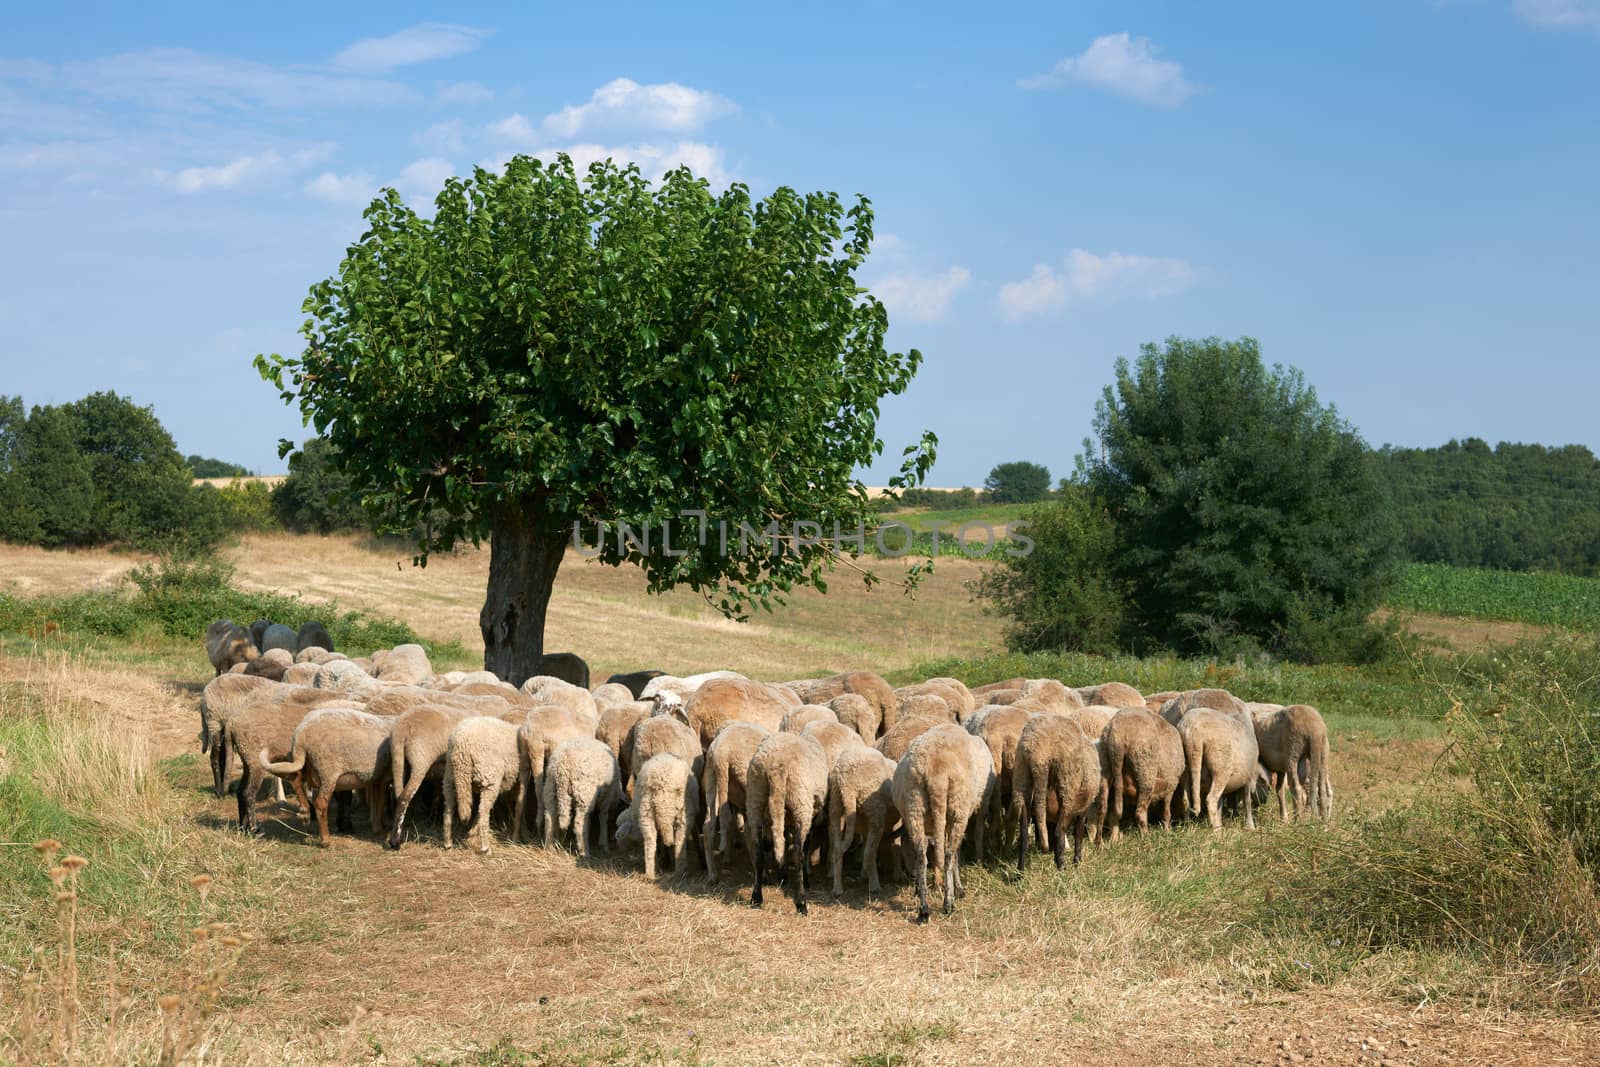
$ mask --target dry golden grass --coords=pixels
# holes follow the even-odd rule
[[[911,892],[890,882],[887,900],[870,901],[851,878],[843,903],[830,904],[819,878],[808,919],[776,892],[762,911],[749,908],[748,865],[736,865],[725,886],[645,881],[632,856],[581,865],[569,853],[498,843],[491,857],[438,849],[435,824],[420,818],[421,840],[387,853],[364,829],[320,849],[297,814],[268,810],[263,840],[241,840],[232,828],[233,804],[204,792],[205,773],[191,762],[168,787],[153,761],[195,752],[195,690],[209,672],[197,658],[192,676],[166,677],[155,664],[103,669],[78,660],[15,654],[0,664],[0,695],[23,690],[84,732],[60,748],[63,770],[42,786],[64,802],[97,772],[146,831],[152,915],[130,924],[139,906],[102,901],[86,917],[90,957],[116,961],[141,997],[134,1012],[146,1049],[160,1037],[154,993],[169,990],[183,953],[158,937],[165,916],[188,907],[158,888],[210,873],[219,914],[259,935],[230,981],[200,1051],[203,1062],[679,1063],[960,1064],[1029,1060],[1137,1063],[1378,1063],[1600,1063],[1600,1038],[1585,1021],[1437,999],[1440,977],[1418,972],[1416,960],[1375,959],[1344,974],[1305,980],[1294,947],[1229,935],[1237,911],[1259,901],[1267,886],[1226,887],[1211,876],[1256,843],[1241,831],[1177,830],[1087,852],[1082,870],[1057,873],[1041,856],[1019,880],[1006,863],[968,871],[968,893],[954,916],[915,927]],[[966,601],[962,561],[945,561],[918,599],[838,587],[826,600],[808,595],[758,627],[739,628],[708,616],[692,597],[645,598],[637,574],[578,565],[564,569],[552,615],[552,646],[580,649],[600,673],[652,664],[680,671],[727,663],[772,678],[858,665],[890,670],[936,653],[974,653],[989,643],[993,625]],[[238,553],[240,581],[398,615],[426,634],[474,640],[484,561],[475,554],[437,560],[422,572],[347,539],[267,538],[248,541]],[[1337,735],[1334,740],[1340,811],[1393,805],[1435,766],[1441,742]],[[133,561],[87,552],[26,573],[35,588],[80,588]],[[3,909],[20,924],[32,904],[18,898]],[[1286,833],[1268,813],[1262,834]],[[504,1042],[501,1058],[476,1056]]]

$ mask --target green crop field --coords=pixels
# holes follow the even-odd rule
[[[1600,629],[1600,578],[1470,568],[1439,564],[1410,564],[1402,568],[1400,581],[1388,600],[1392,608],[1449,616],[1501,620],[1578,629]]]

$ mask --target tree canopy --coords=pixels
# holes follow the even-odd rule
[[[887,312],[854,278],[870,249],[873,212],[864,197],[847,209],[834,194],[779,189],[758,202],[738,183],[719,194],[683,168],[653,186],[635,167],[596,162],[581,179],[565,156],[548,165],[527,156],[446,184],[429,220],[388,190],[366,210],[367,232],[348,251],[336,275],[314,285],[304,307],[306,348],[298,358],[258,357],[258,367],[333,445],[363,502],[391,531],[419,531],[419,559],[464,540],[491,542],[491,573],[482,622],[488,668],[516,681],[538,670],[547,597],[573,522],[610,524],[596,544],[600,560],[638,563],[654,591],[687,584],[735,615],[803,583],[822,587],[836,548],[801,537],[780,554],[737,530],[850,529],[870,518],[868,499],[854,472],[882,453],[876,430],[880,399],[906,389],[922,357],[886,351]],[[919,478],[932,460],[932,435],[906,450],[901,481]],[[647,538],[618,536],[618,523],[654,533]]]
[[[1013,461],[996,465],[985,479],[984,486],[990,500],[996,503],[1031,503],[1042,499],[1049,493],[1051,485],[1050,473],[1046,467],[1029,461]]]
[[[1114,576],[1128,584],[1134,639],[1174,648],[1215,651],[1237,642],[1319,658],[1336,631],[1360,632],[1390,578],[1396,538],[1372,454],[1353,428],[1319,400],[1298,370],[1264,367],[1256,341],[1170,339],[1163,346],[1145,345],[1136,362],[1119,361],[1093,421],[1098,447],[1087,447],[1082,461],[1088,485],[1108,510],[1117,530]]]

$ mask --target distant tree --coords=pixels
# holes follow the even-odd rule
[[[683,168],[653,186],[636,168],[596,162],[581,180],[566,156],[549,165],[528,157],[445,184],[431,220],[417,215],[391,189],[366,209],[366,235],[348,251],[337,275],[315,285],[305,305],[307,347],[299,359],[258,358],[258,366],[334,445],[359,494],[388,530],[421,531],[420,558],[464,540],[490,539],[491,559],[481,626],[486,668],[516,683],[540,670],[548,601],[574,522],[612,524],[599,543],[601,561],[639,564],[653,591],[689,585],[730,615],[769,603],[797,585],[823,587],[839,548],[805,536],[871,523],[871,503],[855,472],[882,453],[876,430],[880,398],[907,387],[921,356],[886,351],[887,312],[855,278],[871,245],[872,213],[865,199],[846,210],[835,195],[779,189],[757,204],[739,183],[718,194]],[[740,525],[789,533],[810,522],[781,554],[765,541],[737,537]],[[932,459],[932,436],[908,452],[897,483],[920,476]],[[617,524],[656,531],[647,542],[617,537]],[[690,509],[707,517],[709,537],[698,538]],[[660,535],[665,521],[676,523],[670,543]]]
[[[1324,407],[1296,369],[1264,368],[1256,341],[1170,339],[1162,346],[1146,345],[1135,364],[1122,359],[1098,406],[1093,426],[1099,442],[1080,459],[1090,488],[1107,509],[1118,531],[1111,575],[1130,590],[1130,633],[1138,641],[1192,651],[1225,652],[1256,647],[1310,659],[1368,656],[1373,648],[1367,621],[1391,577],[1396,538],[1372,454],[1358,434],[1329,407]]]
[[[289,457],[289,474],[272,492],[272,510],[281,524],[292,531],[325,534],[365,529],[370,523],[353,488],[351,477],[342,471],[337,461],[336,448],[326,438],[316,437],[308,440]]]
[[[74,426],[77,449],[89,462],[96,494],[86,538],[89,543],[121,542],[153,548],[181,536],[191,495],[192,478],[171,437],[150,409],[112,392],[97,392],[61,407]]]
[[[0,540],[15,543],[36,543],[41,537],[40,519],[26,467],[28,433],[26,412],[21,397],[0,396]]]
[[[96,484],[92,464],[79,447],[77,422],[63,407],[34,407],[18,437],[17,452],[20,496],[30,516],[22,521],[18,539],[49,546],[93,543],[93,520],[96,504]]]
[[[990,500],[996,503],[1031,503],[1042,499],[1049,493],[1051,485],[1050,473],[1045,466],[1026,461],[1015,461],[996,465],[985,479],[984,486]]]
[[[221,460],[201,456],[196,454],[186,457],[186,463],[196,478],[221,478],[244,477],[250,475],[246,467]]]

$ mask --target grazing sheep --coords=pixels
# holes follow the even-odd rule
[[[591,815],[598,824],[600,849],[609,852],[608,829],[612,812],[623,802],[619,765],[608,747],[594,738],[577,738],[558,744],[547,760],[541,797],[543,840],[544,847],[551,847],[556,832],[575,834],[580,858],[586,859],[591,855],[589,826]]]
[[[623,785],[625,790],[630,777],[623,751],[623,746],[632,728],[640,721],[651,716],[652,704],[642,701],[635,701],[628,704],[610,706],[601,711],[594,736],[605,743],[619,762],[623,776]]]
[[[585,690],[590,689],[590,670],[586,662],[576,654],[571,652],[558,652],[542,655],[540,674],[559,678]]]
[[[286,669],[279,680],[286,684],[308,687],[312,687],[321,665],[311,662],[295,663]]]
[[[899,819],[893,796],[893,778],[897,764],[864,744],[841,751],[831,766],[828,781],[828,813],[832,891],[835,900],[842,895],[842,862],[857,833],[863,837],[862,876],[867,879],[868,892],[875,895],[881,891],[877,861],[879,845],[886,830],[892,830]]]
[[[308,713],[294,730],[288,760],[273,763],[271,750],[265,746],[258,751],[258,759],[266,771],[283,778],[299,775],[306,788],[316,790],[313,802],[321,844],[331,846],[327,813],[335,792],[361,789],[365,794],[373,831],[382,832],[383,794],[390,770],[389,739],[392,720],[354,709],[323,707]],[[347,814],[341,820],[341,831],[348,831]]]
[[[994,692],[1013,689],[1020,689],[1027,679],[1020,677],[1016,677],[985,684],[971,689],[974,698],[985,698]],[[980,703],[993,703],[993,701],[986,700],[980,700]]]
[[[901,687],[895,690],[897,701],[893,712],[885,716],[883,731],[885,735],[898,720],[916,714],[926,714],[930,705],[927,700],[914,698],[934,698],[944,704],[947,711],[947,721],[960,723],[977,705],[969,690],[956,679],[937,678]]]
[[[746,825],[747,845],[755,871],[752,905],[762,907],[767,852],[771,852],[780,884],[786,852],[794,861],[794,897],[797,913],[807,914],[806,890],[809,886],[810,856],[825,817],[828,771],[825,753],[818,743],[800,735],[778,732],[764,739],[752,756],[748,767]]]
[[[932,718],[943,722],[958,723],[964,718],[959,710],[959,703],[952,694],[947,697],[934,692],[906,693],[899,698],[892,725],[882,733],[886,736],[903,721]]]
[[[1055,678],[1027,679],[1020,688],[1021,692],[1015,703],[1027,706],[1031,710],[1052,712],[1060,714],[1083,706],[1083,702],[1076,690],[1069,689]]]
[[[204,645],[210,662],[214,668],[215,674],[220,675],[228,671],[234,666],[255,659],[259,654],[259,646],[252,642],[248,631],[229,620],[219,619],[209,625],[204,637]]]
[[[459,723],[480,712],[462,707],[432,703],[421,703],[402,712],[392,719],[390,752],[391,762],[391,778],[397,801],[393,824],[386,845],[392,849],[399,849],[403,842],[405,820],[411,803],[424,781],[431,778],[442,778],[443,763],[451,733]]]
[[[1168,702],[1181,695],[1176,691],[1163,691],[1152,694],[1146,694],[1145,699],[1145,707],[1153,713],[1160,715]]]
[[[535,699],[506,683],[497,681],[490,683],[475,681],[466,681],[443,691],[456,696],[479,697],[490,697],[502,700],[513,707],[531,708],[538,705]]]
[[[930,844],[932,849],[932,861],[942,883],[944,914],[952,913],[959,890],[959,852],[968,822],[981,805],[983,787],[975,780],[973,743],[982,743],[955,725],[942,724],[915,739],[895,769],[891,785],[894,804],[901,816],[905,856],[914,874],[919,904],[916,921],[925,924],[931,915],[927,887]]]
[[[581,721],[587,721],[591,734],[598,724],[599,712],[593,696],[587,689],[550,675],[540,675],[527,679],[520,688],[523,693],[532,698],[537,705],[551,705],[565,707]]]
[[[1023,690],[1019,687],[992,690],[982,695],[980,699],[987,702],[991,706],[1009,706],[1014,704],[1022,698]]]
[[[1119,839],[1125,800],[1131,802],[1139,830],[1143,833],[1148,827],[1149,808],[1158,803],[1163,806],[1163,826],[1171,828],[1173,800],[1180,790],[1185,766],[1182,738],[1175,727],[1141,705],[1124,706],[1115,713],[1102,735],[1102,756],[1109,798],[1107,817],[1112,842]]]
[[[383,688],[381,683],[362,669],[356,662],[348,660],[333,660],[319,666],[312,685],[316,688],[339,692],[356,699],[366,699],[376,694]]]
[[[225,794],[232,748],[226,741],[228,722],[243,709],[264,703],[288,703],[305,709],[346,700],[342,694],[273,682],[269,679],[244,675],[224,674],[216,678],[203,689],[200,704],[202,725],[201,740],[202,752],[209,752],[215,792],[219,797]],[[284,800],[281,780],[274,779],[277,800]],[[259,775],[254,780],[258,786],[263,779]]]
[[[1184,691],[1162,704],[1158,713],[1176,727],[1188,712],[1197,708],[1211,709],[1242,717],[1246,714],[1243,702],[1225,690],[1213,688]]]
[[[736,814],[746,812],[747,776],[750,759],[763,740],[772,732],[756,723],[736,722],[725,727],[706,750],[701,777],[705,806],[702,840],[708,877],[715,883],[720,877],[719,857],[730,853],[730,839]]]
[[[639,699],[653,701],[659,713],[669,711],[676,713],[694,692],[707,681],[723,679],[745,679],[744,675],[732,671],[718,670],[680,678],[672,675],[660,675],[647,682],[641,690]]]
[[[552,705],[539,707],[527,712],[517,732],[517,744],[519,752],[519,773],[513,819],[513,841],[521,841],[523,832],[526,801],[532,796],[534,810],[530,816],[538,823],[549,756],[559,745],[569,740],[593,738],[593,730],[566,708]]]
[[[262,653],[272,649],[281,649],[289,653],[291,657],[297,652],[295,631],[286,625],[278,623],[271,623],[264,631],[261,644],[257,647]]]
[[[308,620],[300,626],[296,635],[295,654],[311,648],[319,648],[331,653],[335,650],[332,639],[324,625],[320,621]]]
[[[848,749],[859,746],[866,747],[865,742],[852,730],[835,721],[817,721],[809,724],[801,731],[801,735],[816,742],[823,750],[830,770],[839,754]]]
[[[1103,706],[1086,706],[1070,709],[1062,716],[1076,722],[1091,741],[1099,738],[1116,713],[1117,709]]]
[[[261,618],[253,622],[248,628],[251,642],[258,650],[263,649],[265,632],[272,624],[271,620]]]
[[[443,831],[445,849],[452,847],[452,815],[458,816],[463,823],[474,820],[464,836],[469,841],[476,836],[480,855],[490,852],[489,818],[495,803],[501,793],[518,785],[520,772],[517,726],[498,718],[476,716],[464,719],[451,731],[446,752],[443,779],[445,797]],[[477,804],[476,819],[472,816],[475,800]]]
[[[943,710],[936,716],[920,716],[901,719],[876,742],[875,746],[880,753],[897,762],[902,758],[912,742],[918,737],[937,726],[951,723]]]
[[[375,669],[374,677],[381,681],[393,684],[421,685],[430,679],[433,674],[432,666],[425,651],[420,645],[410,643],[398,645],[381,656],[376,652],[372,656]]]
[[[699,812],[699,786],[688,763],[672,753],[663,752],[644,762],[636,773],[633,799],[619,821],[616,837],[619,843],[641,844],[646,878],[655,879],[657,849],[664,846],[672,853],[674,876],[680,878],[688,872],[689,847]]]
[[[1090,827],[1100,794],[1102,781],[1100,754],[1077,723],[1065,717],[1043,714],[1029,719],[1018,739],[1013,777],[1012,809],[1019,826],[1018,868],[1025,869],[1030,839],[1030,827],[1040,849],[1052,849],[1058,870],[1064,866],[1064,838],[1069,825],[1073,831],[1073,865],[1081,862],[1082,842]],[[1054,807],[1053,825],[1049,816]]]
[[[814,722],[839,722],[837,716],[832,709],[822,705],[808,703],[787,711],[780,720],[779,731],[799,734],[808,725]]]
[[[1093,686],[1081,687],[1076,690],[1084,705],[1098,705],[1116,708],[1127,707],[1146,708],[1146,700],[1136,689],[1121,682],[1108,682]]]
[[[342,653],[332,652],[317,646],[310,646],[295,653],[294,658],[295,663],[309,663],[319,665],[337,659],[347,659],[351,658]]]
[[[1329,765],[1329,740],[1325,721],[1316,709],[1306,705],[1293,705],[1288,707],[1252,706],[1250,713],[1259,751],[1258,759],[1262,767],[1277,777],[1276,789],[1282,818],[1288,820],[1286,788],[1292,784],[1294,794],[1296,819],[1307,804],[1307,784],[1309,784],[1309,807],[1312,814],[1327,820],[1332,814],[1332,789]],[[1302,762],[1308,769],[1306,785],[1301,780]]]
[[[997,778],[996,787],[987,806],[985,824],[998,826],[1002,848],[1009,846],[1014,827],[1008,802],[1013,790],[1017,743],[1024,727],[1033,713],[1021,708],[991,705],[974,713],[963,726],[982,740],[990,751]]]
[[[267,678],[274,681],[281,681],[288,668],[293,666],[293,658],[287,651],[280,649],[270,649],[244,665],[244,669],[241,673],[246,676]]]
[[[866,698],[856,693],[845,693],[831,699],[827,706],[841,723],[855,730],[865,743],[870,745],[877,739],[882,718],[881,709],[868,702]]]
[[[798,697],[789,689],[738,678],[714,678],[699,686],[681,706],[681,717],[698,736],[702,745],[709,745],[721,729],[730,722],[739,721],[755,722],[771,730],[778,730],[784,715],[799,704]]]
[[[591,695],[598,711],[608,707],[633,703],[636,699],[631,690],[622,684],[608,682],[594,689]]]
[[[788,683],[806,704],[829,704],[838,697],[852,694],[861,697],[870,706],[876,724],[892,723],[899,702],[893,688],[880,676],[870,671],[849,671],[820,679]],[[863,739],[870,744],[877,736],[863,734]]]
[[[656,755],[665,752],[673,754],[684,760],[697,776],[701,770],[704,750],[699,738],[691,729],[672,716],[657,715],[645,718],[636,723],[622,743],[621,756],[629,769],[631,777],[636,777],[643,764]]]
[[[1253,798],[1259,752],[1253,725],[1240,716],[1206,707],[1197,707],[1184,714],[1177,727],[1183,742],[1189,778],[1189,802],[1191,811],[1206,814],[1214,831],[1221,828],[1220,802],[1225,793],[1243,790],[1246,827],[1254,830]]]
[[[643,699],[643,691],[645,687],[652,679],[663,676],[665,672],[653,668],[634,672],[614,674],[607,679],[607,684],[619,684],[628,689],[631,695],[630,699],[636,700]]]

